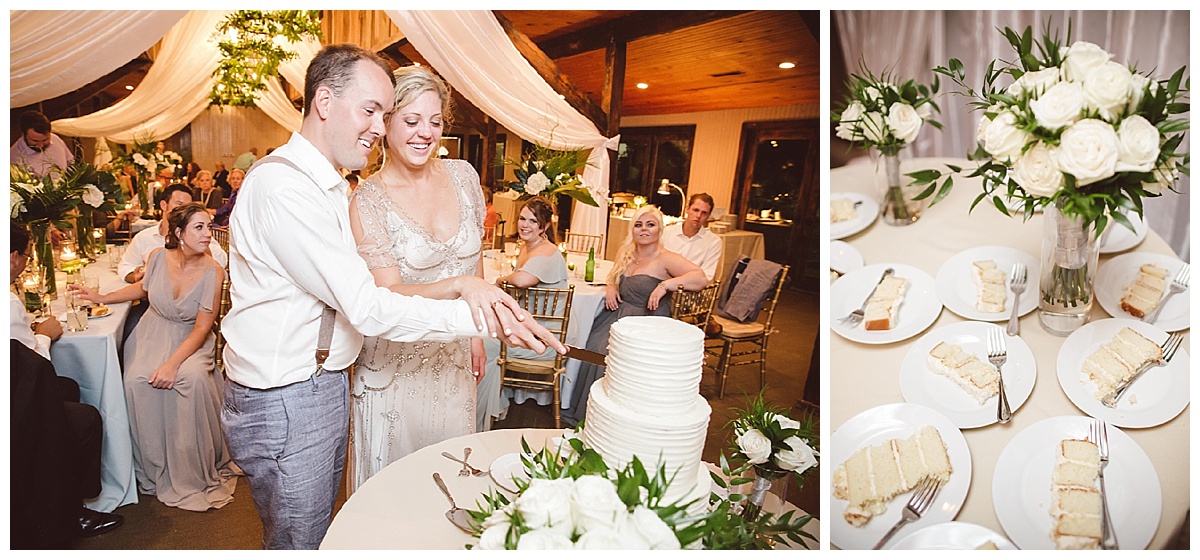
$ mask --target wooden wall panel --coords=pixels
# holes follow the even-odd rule
[[[323,15],[321,27],[324,36],[322,43],[326,45],[341,43],[352,43],[373,51],[381,50],[399,39],[402,35],[389,16],[382,10],[326,10]]]
[[[265,156],[267,150],[285,144],[292,134],[258,109],[239,107],[209,107],[191,123],[191,139],[194,160],[205,170],[214,170],[216,161],[223,161],[227,169],[231,168],[236,157],[252,147],[258,147],[259,157]]]

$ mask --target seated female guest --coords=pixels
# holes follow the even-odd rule
[[[228,173],[227,180],[232,190],[231,194],[225,202],[215,213],[213,220],[213,226],[228,226],[230,216],[236,202],[240,188],[245,177],[246,171],[235,168]]]
[[[216,211],[222,207],[224,203],[222,191],[216,187],[210,171],[202,170],[198,172],[194,181],[195,185],[193,189],[193,200],[201,204],[207,211],[210,215],[214,215]]]
[[[132,436],[136,478],[141,492],[155,494],[164,504],[196,512],[221,507],[232,501],[237,474],[219,424],[220,394],[214,374],[214,338],[212,331],[225,270],[205,251],[211,241],[210,217],[199,203],[190,203],[174,209],[168,216],[169,228],[164,249],[155,249],[148,258],[145,275],[140,281],[105,295],[79,285],[69,287],[79,298],[98,303],[115,303],[148,297],[150,307],[135,328],[125,346],[124,384]]]
[[[663,215],[657,207],[649,205],[639,208],[634,214],[629,237],[618,253],[612,269],[606,281],[606,299],[604,308],[594,321],[586,346],[588,350],[607,354],[610,326],[622,317],[646,315],[670,316],[670,293],[682,289],[695,291],[704,288],[709,282],[703,270],[677,253],[664,249],[661,242]],[[583,363],[575,381],[571,407],[562,413],[563,423],[574,426],[584,419],[590,386],[606,372],[604,366]]]
[[[515,270],[511,273],[496,280],[497,285],[509,284],[516,287],[565,288],[568,284],[568,273],[566,263],[556,244],[555,232],[552,226],[554,209],[545,198],[535,197],[524,202],[520,210],[517,226],[518,235],[523,245]],[[477,386],[477,430],[483,431],[489,428],[491,419],[499,417],[505,413],[508,403],[500,398],[500,372],[495,357],[499,355],[500,342],[496,339],[489,338],[484,341],[488,359],[485,364],[484,377]],[[520,348],[508,348],[508,357],[531,359],[553,359],[553,349],[542,355]]]

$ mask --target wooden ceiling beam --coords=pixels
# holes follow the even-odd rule
[[[545,53],[527,36],[515,27],[513,23],[496,10],[493,13],[517,49],[545,81],[574,108],[594,123],[599,130],[607,130],[609,126],[609,117],[601,108],[584,93],[573,85],[569,79]]]
[[[52,121],[63,118],[69,118],[79,116],[81,110],[88,112],[95,111],[94,107],[79,107],[90,99],[100,94],[107,88],[120,81],[133,72],[146,72],[153,62],[143,53],[142,55],[128,62],[119,68],[100,78],[72,92],[40,102],[39,110]],[[29,106],[33,108],[39,104]]]
[[[641,11],[552,39],[544,41],[538,45],[552,60],[608,47],[610,35],[625,43],[650,36],[668,33],[682,29],[715,21],[746,13],[746,11],[690,11],[649,10]]]

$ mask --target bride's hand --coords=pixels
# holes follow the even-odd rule
[[[476,328],[481,330],[486,329],[490,336],[499,336],[505,328],[498,318],[494,305],[502,304],[508,307],[519,320],[524,318],[525,312],[510,295],[498,287],[477,276],[461,276],[457,278],[456,289],[459,296],[469,305]]]
[[[486,363],[486,353],[483,338],[471,338],[471,351],[472,371],[475,377],[475,382],[477,386],[484,378]]]

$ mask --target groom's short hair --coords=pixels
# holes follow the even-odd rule
[[[356,63],[360,61],[367,61],[380,66],[394,86],[394,79],[392,67],[378,55],[359,46],[347,43],[343,43],[323,47],[309,64],[306,72],[304,90],[304,110],[303,115],[307,117],[310,113],[316,90],[322,86],[328,87],[334,95],[340,97],[345,87],[355,78],[354,71]]]

